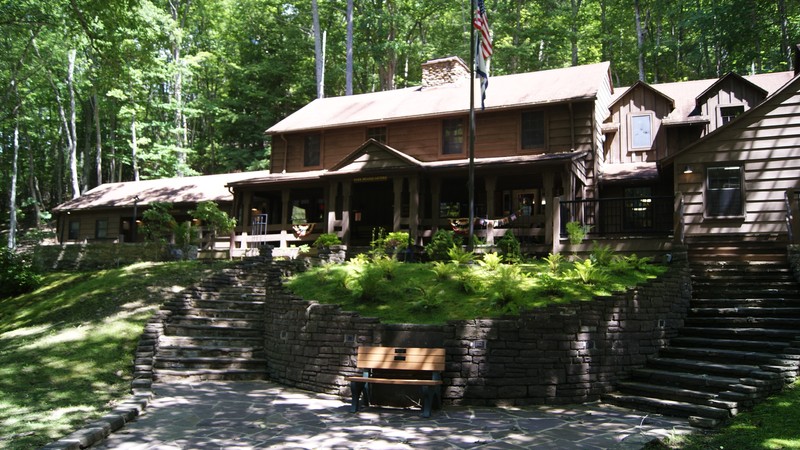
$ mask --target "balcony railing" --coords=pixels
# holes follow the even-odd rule
[[[592,236],[667,236],[673,234],[673,217],[674,199],[670,196],[652,196],[648,197],[592,199],[569,201],[561,201],[561,236],[566,236],[566,223],[574,221],[590,227],[588,234]]]

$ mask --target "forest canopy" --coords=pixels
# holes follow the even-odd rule
[[[423,61],[453,55],[469,60],[470,2],[445,0],[0,0],[2,53],[0,57],[0,96],[4,105],[0,125],[0,207],[0,230],[7,231],[10,223],[32,228],[47,220],[50,208],[102,183],[152,178],[263,169],[269,165],[270,141],[263,131],[318,95],[335,96],[419,85]],[[614,85],[627,86],[640,79],[650,83],[718,77],[732,71],[743,75],[791,69],[791,46],[800,40],[800,3],[788,0],[697,0],[693,1],[621,0],[485,0],[494,39],[492,76],[610,61]],[[348,17],[352,17],[352,71],[346,61]],[[316,71],[317,54],[322,63]]]

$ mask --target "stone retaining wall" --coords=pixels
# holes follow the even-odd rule
[[[344,376],[356,374],[355,348],[360,345],[417,346],[444,346],[447,350],[447,367],[444,375],[444,401],[450,404],[511,405],[575,403],[597,400],[601,394],[612,391],[616,381],[624,377],[627,371],[641,366],[675,335],[684,322],[691,297],[690,273],[684,257],[674,258],[671,269],[656,281],[618,295],[565,305],[555,305],[527,312],[518,317],[461,321],[435,326],[398,325],[382,324],[378,319],[362,317],[339,307],[304,300],[286,293],[281,287],[281,271],[291,270],[291,263],[276,262],[269,275],[266,314],[266,348],[270,380],[312,391],[349,395],[349,387],[344,381]]]
[[[102,242],[92,242],[90,243],[59,245],[44,245],[38,246],[33,250],[34,264],[38,269],[46,271],[53,270],[84,270],[107,269],[144,261],[161,261],[159,246],[149,243],[124,243]]]

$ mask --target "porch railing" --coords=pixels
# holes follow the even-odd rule
[[[651,197],[588,199],[560,202],[561,216],[560,224],[562,237],[567,236],[566,224],[573,221],[589,227],[588,236],[668,236],[673,233],[674,201],[673,196],[649,196]]]

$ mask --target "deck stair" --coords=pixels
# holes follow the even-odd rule
[[[264,352],[264,306],[266,282],[266,269],[256,264],[246,264],[219,272],[195,287],[165,303],[159,313],[164,319],[161,333],[157,340],[152,361],[153,380],[158,381],[248,380],[265,379],[267,370]]]
[[[718,256],[713,257],[710,244],[703,244],[698,252],[689,251],[693,291],[689,314],[677,336],[642,368],[632,372],[628,379],[617,384],[618,391],[607,395],[605,400],[621,405],[668,415],[689,417],[692,424],[699,427],[714,427],[795,380],[800,366],[800,288],[786,260],[786,252],[783,246],[783,262],[778,256],[781,250],[773,243],[745,244],[737,254],[735,244],[729,243]]]

